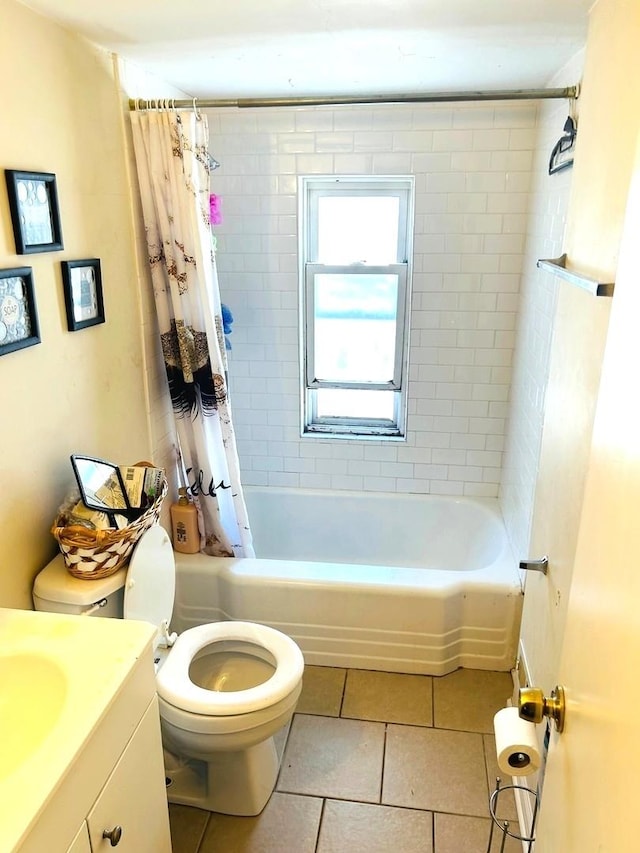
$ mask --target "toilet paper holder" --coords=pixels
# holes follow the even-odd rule
[[[492,819],[486,853],[496,849],[493,845],[494,827],[497,827],[502,834],[502,841],[500,845],[500,853],[504,853],[507,838],[511,838],[521,842],[526,853],[532,853],[535,840],[535,828],[538,812],[538,792],[524,786],[517,784],[502,786],[500,777],[497,777],[495,789],[490,797],[489,804],[490,815]],[[532,812],[530,828],[527,835],[523,835],[518,832],[511,831],[509,821],[497,818],[499,794],[508,792],[515,793],[516,789],[522,792],[521,796],[530,798]]]
[[[520,688],[518,698],[518,711],[521,718],[537,724],[541,722],[545,716],[554,722],[557,732],[561,733],[564,729],[566,705],[564,688],[557,685],[551,692],[550,697],[545,697],[542,688],[528,687]]]

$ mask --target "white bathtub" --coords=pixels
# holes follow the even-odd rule
[[[261,622],[282,630],[298,642],[309,664],[440,675],[460,667],[507,670],[514,666],[523,594],[515,561],[509,546],[496,500],[410,495],[317,491],[247,487],[246,497],[258,559],[213,558],[202,555],[178,555],[177,600],[172,627],[179,631],[207,621],[239,619]]]

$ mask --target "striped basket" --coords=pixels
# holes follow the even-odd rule
[[[93,530],[77,525],[67,526],[64,509],[57,517],[51,531],[57,541],[68,571],[75,577],[90,580],[104,578],[115,573],[127,562],[135,545],[144,532],[159,520],[163,500],[167,493],[167,483],[165,479],[160,493],[152,505],[137,519],[122,529]]]

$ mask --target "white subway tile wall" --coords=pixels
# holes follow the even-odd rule
[[[550,153],[563,131],[569,108],[566,101],[548,101],[541,106],[538,119],[538,131],[530,195],[530,204],[518,316],[517,335],[507,431],[500,492],[500,504],[514,552],[522,558],[528,556],[536,482],[542,437],[545,400],[549,369],[549,360],[557,297],[558,278],[535,267],[538,258],[555,258],[562,254],[572,170],[568,169],[550,176],[548,170]],[[580,52],[548,85],[558,87],[574,84],[581,79],[584,53]]]
[[[537,106],[533,103],[439,106],[431,105],[282,109],[209,110],[210,151],[222,165],[212,176],[212,190],[222,198],[223,223],[216,228],[221,296],[234,315],[229,366],[231,400],[244,484],[497,497],[500,480],[521,272],[526,235],[530,177],[536,140]],[[406,443],[300,437],[297,245],[297,176],[307,174],[415,174],[416,204],[409,384],[409,417]]]

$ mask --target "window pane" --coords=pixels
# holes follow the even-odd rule
[[[314,354],[315,378],[320,380],[364,382],[388,382],[394,378],[396,339],[396,316],[398,296],[398,276],[382,274],[334,274],[317,274],[314,278]]]
[[[400,204],[398,196],[320,196],[318,200],[318,255],[317,262],[327,264],[347,264],[357,262],[365,262],[371,264],[383,264],[394,263],[405,258],[398,258],[398,232]]]
[[[394,420],[394,391],[331,389],[318,389],[316,401],[318,418],[348,418],[372,420]]]
[[[303,315],[301,346],[303,393],[303,434],[355,437],[403,438],[406,425],[406,364],[408,357],[408,318],[412,248],[414,176],[311,175],[299,177],[301,223],[300,236],[300,261]]]

